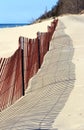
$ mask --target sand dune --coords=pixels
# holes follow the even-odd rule
[[[0,29],[0,57],[9,57],[15,52],[18,47],[18,40],[20,36],[22,36],[30,38],[35,38],[38,36],[36,35],[38,31],[43,32],[47,31],[47,26],[50,25],[50,24],[52,20],[51,18],[50,20],[44,21],[44,22],[31,25],[22,27],[8,28]]]
[[[38,73],[34,76],[30,82],[29,87],[26,92],[26,95],[20,99],[13,105],[0,113],[0,129],[3,130],[31,130],[35,129],[38,130],[42,129],[51,130],[84,130],[84,98],[84,21],[84,15],[65,15],[67,16],[59,17],[59,22],[52,39],[51,42],[50,46],[49,51],[44,58],[44,61],[41,68]],[[26,33],[28,32],[25,32],[25,36],[31,37]],[[0,50],[0,54],[1,54],[5,55],[5,51],[3,54]],[[43,22],[42,24],[42,28],[44,28]],[[51,22],[49,21],[48,20],[47,24]],[[26,31],[27,27],[24,27]],[[14,33],[15,33],[19,31],[15,31]],[[39,29],[35,30],[38,31]],[[15,50],[17,47],[16,45]]]
[[[70,16],[65,16],[61,18],[59,18],[63,23],[65,27],[65,33],[69,35],[72,41],[72,43],[74,50],[74,54],[72,60],[72,61],[75,66],[75,77],[74,88],[70,95],[70,96],[63,109],[60,113],[56,120],[55,121],[53,125],[54,127],[52,128],[57,128],[57,130],[84,130],[84,105],[83,101],[84,97],[84,79],[83,77],[84,71],[83,67],[84,69],[84,34],[83,36],[84,30],[84,15],[72,15]]]

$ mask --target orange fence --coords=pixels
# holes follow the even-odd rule
[[[21,88],[22,84],[21,80],[22,82],[21,67],[21,57],[20,48],[18,48],[18,49],[12,57],[5,59],[7,58],[1,58],[0,61],[0,108],[1,110],[7,107],[8,106],[9,106],[19,98],[20,98],[22,94],[22,90]]]
[[[37,38],[35,39],[30,39],[22,37],[19,38],[19,47],[14,54],[14,55],[9,58],[0,58],[0,111],[1,111],[6,108],[12,104],[23,95],[25,94],[25,89],[27,88],[29,79],[37,72],[41,65],[43,61],[44,56],[49,49],[49,44],[55,29],[57,25],[58,20],[54,20],[51,24],[51,26],[48,26],[48,32],[42,33],[38,32],[37,34]]]

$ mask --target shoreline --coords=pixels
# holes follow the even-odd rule
[[[12,28],[19,27],[23,27],[31,24],[23,23],[0,23],[0,29]]]

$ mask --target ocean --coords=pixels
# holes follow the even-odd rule
[[[0,24],[0,28],[8,28],[17,27],[21,26],[28,25],[27,23],[16,23],[12,24]]]

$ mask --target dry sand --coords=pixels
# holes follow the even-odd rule
[[[15,52],[18,47],[18,42],[19,36],[22,36],[30,38],[34,38],[38,37],[36,35],[38,31],[43,32],[47,31],[47,25],[51,25],[50,24],[52,20],[53,19],[49,19],[49,20],[46,21],[46,19],[44,22],[38,23],[35,24],[22,27],[7,28],[1,29],[0,30],[0,57],[9,57]]]
[[[60,113],[57,118],[53,124],[53,128],[57,128],[57,130],[84,130],[84,15],[69,15],[71,16],[67,16],[61,17],[59,18],[64,25],[65,27],[65,33],[69,35],[72,41],[72,44],[74,49],[74,53],[72,61],[74,63],[75,67],[75,79],[76,79],[74,84],[74,88],[70,95],[70,96],[63,109]]]
[[[55,42],[52,41],[52,44],[49,52],[46,57],[46,62],[44,62],[45,66],[42,67],[41,70],[45,75],[42,77],[38,77],[38,75],[40,72],[37,74],[38,79],[37,80],[34,78],[31,83],[31,89],[38,88],[34,91],[32,91],[25,96],[21,101],[17,102],[17,103],[1,113],[0,126],[2,130],[5,130],[5,128],[8,130],[12,128],[13,130],[17,129],[21,129],[22,130],[27,128],[30,127],[34,129],[35,127],[32,126],[37,126],[39,129],[39,123],[40,121],[44,121],[42,125],[44,125],[42,126],[47,128],[45,129],[51,128],[51,130],[84,130],[84,15],[70,15],[68,16],[64,16],[59,18],[63,26],[59,27],[58,26]],[[53,79],[56,80],[61,79],[61,74],[59,72],[59,77],[56,77],[57,79],[54,78],[54,75],[58,74],[53,71],[56,65],[53,58],[52,59],[54,65],[50,63],[51,60],[48,60],[51,58],[50,56],[51,52],[53,56],[55,53],[57,57],[56,48],[60,49],[60,43],[61,44],[66,42],[68,44],[66,38],[65,41],[60,36],[67,38],[66,35],[68,35],[71,43],[70,43],[74,52],[72,59],[71,57],[72,62],[75,67],[76,68],[71,68],[69,74],[71,74],[70,78],[74,79],[71,71],[74,69],[74,74],[75,79],[74,86],[69,96],[69,97],[60,113],[59,112],[60,107],[63,102],[58,102],[57,107],[55,104],[53,108],[53,103],[57,102],[56,101],[56,92],[59,97],[59,95],[56,89],[56,84],[54,84],[54,88],[52,82]],[[0,44],[2,45],[3,45],[1,50],[0,48],[0,56],[1,55],[6,56],[6,52],[8,56],[12,53],[5,51],[1,51],[5,49],[3,48],[10,50],[10,47],[6,46],[9,48],[4,47],[3,43],[4,39],[8,46],[8,43],[12,43],[11,46],[15,46],[15,48],[13,48],[12,52],[17,48],[17,43],[18,37],[19,35],[23,35],[28,37],[32,37],[35,27],[37,28],[34,36],[34,38],[37,31],[44,31],[42,30],[45,26],[46,29],[46,24],[40,23],[38,24],[27,27],[22,27],[15,29],[9,29],[9,31],[5,30],[6,29],[0,30],[0,35],[1,37],[1,32],[3,32],[2,35],[3,39],[0,38]],[[61,54],[66,54],[64,55],[58,55],[61,56],[57,58],[62,58],[66,59],[67,58],[67,54],[70,54],[72,56],[70,48],[68,48],[64,50],[62,46],[62,53],[61,53],[61,49],[60,52]],[[67,72],[67,64],[64,64],[64,66],[61,65],[58,66],[58,70],[55,71],[58,72],[62,67],[66,67],[65,72]],[[50,83],[41,89],[37,89],[43,85],[45,86],[48,82]],[[62,84],[62,89],[66,86],[68,86],[66,84]],[[61,84],[62,83],[58,82],[59,86],[59,92],[60,90]],[[13,40],[14,35],[16,35],[16,41]],[[49,71],[50,72],[47,76],[45,73]],[[51,22],[49,21],[45,23],[48,24],[47,25]],[[42,25],[39,30],[38,25],[39,27],[39,25]],[[13,31],[12,35],[10,30],[14,30]],[[51,113],[47,114],[48,110]],[[30,28],[30,31],[26,30]],[[49,65],[51,64],[50,68],[49,69]],[[58,111],[58,115],[57,117],[57,113]],[[69,52],[70,50],[70,53],[66,53]],[[63,96],[65,96],[68,94],[66,93],[67,94]],[[51,125],[52,123],[52,126],[48,126]],[[61,31],[63,31],[64,28],[64,32]],[[65,31],[66,34],[64,34]],[[63,35],[59,35],[62,34],[63,33]],[[57,60],[56,57],[55,60]],[[46,67],[46,69],[43,68]],[[74,66],[69,66],[72,67]],[[40,82],[43,81],[45,82]],[[53,119],[54,116],[54,121]]]

